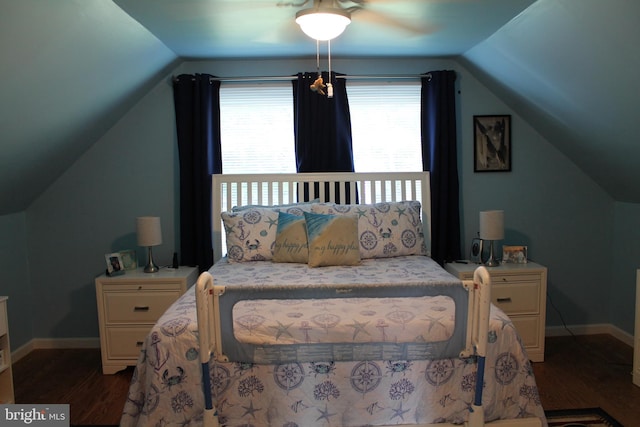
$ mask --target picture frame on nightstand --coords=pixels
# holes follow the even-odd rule
[[[527,263],[527,246],[520,245],[518,246],[507,245],[503,245],[503,252],[502,263],[510,263],[523,264]]]
[[[128,271],[129,270],[135,270],[137,267],[137,258],[136,251],[132,249],[125,250],[118,252],[121,256],[122,260],[123,269]]]
[[[125,270],[124,269],[124,264],[122,256],[119,252],[114,252],[116,253],[105,254],[105,258],[107,267],[106,271],[107,275],[113,275],[124,274]]]

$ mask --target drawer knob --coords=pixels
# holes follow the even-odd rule
[[[143,343],[143,341],[137,341],[136,344],[137,347],[142,347]]]
[[[149,311],[149,306],[135,306],[134,309],[135,312],[145,312]]]
[[[497,298],[497,302],[500,303],[508,303],[512,302],[512,301],[511,297],[506,297],[502,298]]]

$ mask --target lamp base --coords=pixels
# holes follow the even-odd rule
[[[495,267],[500,265],[500,262],[496,259],[494,258],[493,245],[493,241],[490,241],[490,248],[489,257],[485,263],[484,264],[485,266],[490,267]]]
[[[145,266],[143,271],[146,273],[155,273],[159,271],[160,270],[158,266],[154,263],[152,251],[152,247],[148,247],[148,261],[146,266]]]
[[[500,265],[500,262],[494,259],[489,259],[485,264],[485,266],[490,267],[495,267]]]

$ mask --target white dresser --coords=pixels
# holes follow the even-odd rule
[[[8,298],[5,296],[0,296],[0,404],[10,404],[14,403],[14,393],[10,344],[8,324],[7,305]]]
[[[491,298],[494,305],[500,308],[507,314],[514,324],[522,340],[530,359],[535,362],[544,362],[547,281],[547,268],[536,263],[529,262],[525,264],[508,263],[494,267],[487,267],[492,280]],[[445,265],[445,269],[455,276],[465,280],[473,278],[473,272],[479,265],[471,263],[451,263]]]
[[[95,279],[101,346],[102,368],[103,374],[111,374],[136,364],[145,338],[154,324],[172,303],[197,281],[198,273],[197,268],[181,267],[177,269],[162,269],[156,273],[144,273],[141,268],[116,276],[101,276]]]

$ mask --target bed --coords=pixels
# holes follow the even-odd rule
[[[362,426],[485,423],[529,426],[546,425],[531,365],[511,321],[484,296],[489,314],[488,333],[467,308],[479,303],[468,294],[489,280],[487,275],[465,284],[448,274],[429,257],[430,206],[428,173],[361,174],[355,173],[242,175],[213,176],[213,233],[215,254],[226,254],[165,312],[146,339],[132,380],[121,420],[121,426],[181,425],[272,426]],[[299,262],[300,248],[295,239],[300,220],[291,216],[305,217],[308,236],[306,262]],[[347,238],[332,246],[311,226],[317,222],[326,228],[336,227],[331,239]],[[213,316],[199,318],[206,310],[196,305],[197,288],[206,289],[206,305]],[[483,369],[485,374],[478,382],[475,375]],[[202,389],[212,391],[209,400]],[[467,331],[476,331],[476,341]]]

